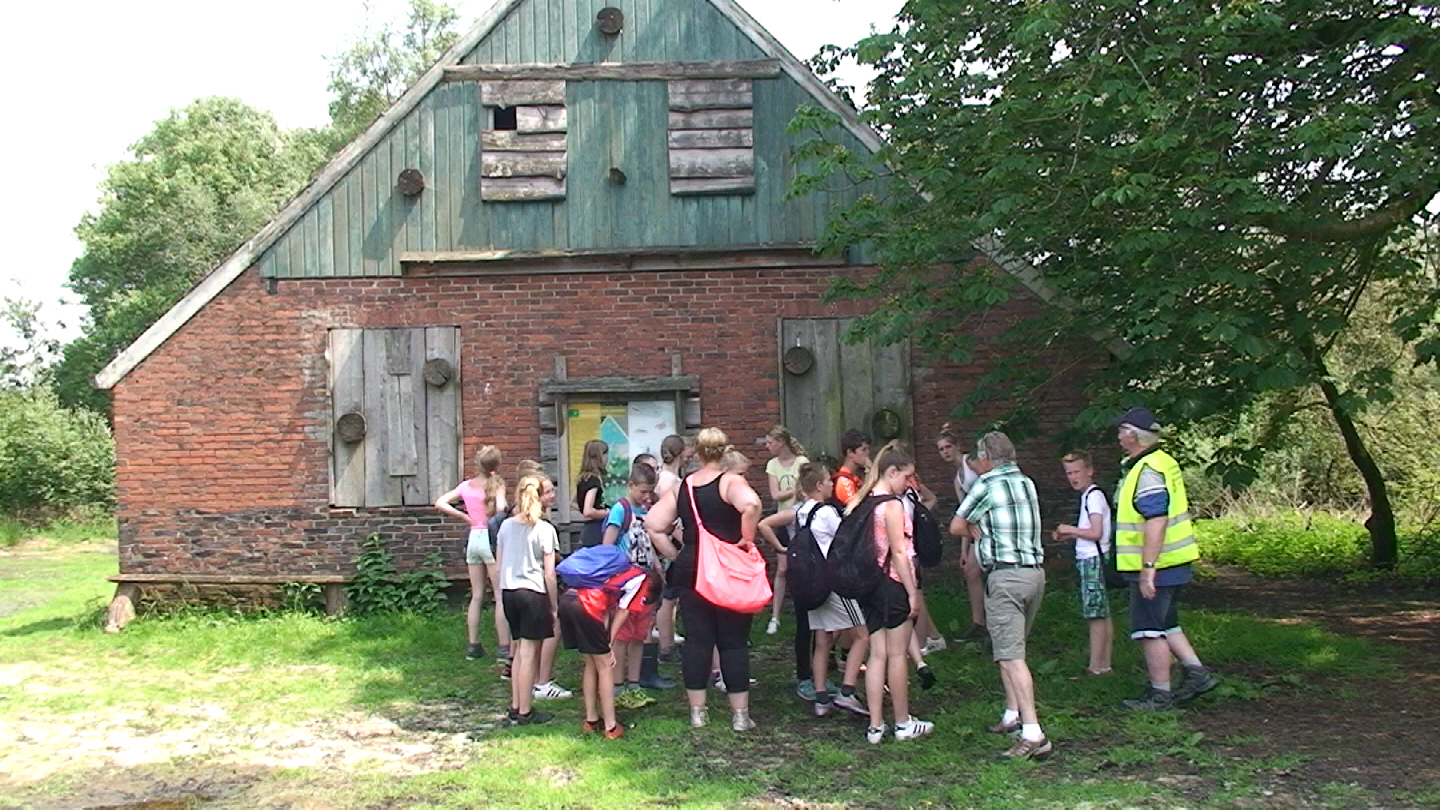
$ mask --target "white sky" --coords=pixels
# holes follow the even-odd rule
[[[315,126],[327,122],[327,58],[360,32],[365,24],[365,0],[255,0],[240,4],[197,3],[192,0],[74,0],[69,3],[16,3],[7,7],[0,37],[0,74],[11,78],[6,120],[0,123],[0,147],[11,156],[6,193],[0,196],[0,230],[7,246],[0,268],[0,294],[44,301],[46,319],[69,321],[66,337],[74,336],[80,308],[58,306],[67,295],[62,283],[81,248],[72,231],[83,213],[95,207],[105,167],[126,157],[127,149],[172,109],[206,95],[228,95],[273,113],[283,127]],[[850,45],[874,28],[887,28],[903,0],[741,0],[742,5],[803,61],[827,43]],[[491,4],[491,0],[452,0],[466,28]],[[406,6],[405,0],[371,0],[378,20],[399,17]]]

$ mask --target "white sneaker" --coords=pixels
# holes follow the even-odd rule
[[[922,648],[922,656],[931,654],[937,652],[944,651],[947,647],[947,643],[943,638],[937,637],[927,638]]]
[[[930,733],[935,729],[934,723],[921,720],[912,715],[906,724],[897,724],[894,732],[897,740],[911,740]]]
[[[708,721],[708,711],[706,707],[691,707],[690,712],[690,724],[692,728],[701,728],[707,725]]]
[[[679,644],[683,644],[685,641],[685,637],[678,633],[674,633],[673,636],[675,643]]]
[[[878,727],[868,727],[866,733],[866,739],[867,743],[874,745],[882,742],[887,729],[886,725],[883,724]]]
[[[532,690],[532,697],[536,700],[542,700],[563,699],[572,697],[573,693],[570,691],[558,686],[554,681],[543,683],[539,683],[535,684]]]
[[[756,728],[756,724],[746,711],[732,712],[732,731],[739,733],[747,732]]]
[[[766,633],[768,635],[774,635],[778,633],[779,627],[779,621],[775,618],[771,618],[767,626]]]
[[[826,717],[830,712],[832,707],[832,703],[822,703],[817,701],[813,705],[813,712],[815,717]]]
[[[868,711],[863,703],[854,695],[837,694],[833,698],[833,704],[837,707],[851,712],[857,715],[864,716],[868,716]]]

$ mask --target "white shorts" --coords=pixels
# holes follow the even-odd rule
[[[492,565],[496,562],[491,545],[488,528],[484,526],[470,528],[465,554],[466,565]]]
[[[840,631],[859,626],[866,626],[863,612],[856,600],[845,599],[832,592],[823,605],[808,613],[810,630]]]

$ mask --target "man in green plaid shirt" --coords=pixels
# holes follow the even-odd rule
[[[1039,505],[1034,482],[1016,467],[1014,445],[1003,432],[987,432],[978,442],[974,465],[980,476],[958,508],[951,525],[951,534],[974,537],[980,566],[985,573],[985,613],[995,661],[999,664],[1006,697],[1006,707],[999,723],[989,728],[990,732],[1006,734],[1019,731],[1019,738],[1003,757],[1018,759],[1044,759],[1054,750],[1040,727],[1035,707],[1033,680],[1025,660],[1025,645],[1043,596],[1045,583]]]

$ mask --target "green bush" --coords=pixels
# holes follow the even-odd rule
[[[1300,576],[1336,578],[1360,581],[1384,576],[1369,567],[1369,535],[1359,518],[1316,511],[1278,511],[1262,515],[1234,515],[1224,518],[1198,521],[1197,528],[1203,559],[1209,562],[1239,566],[1262,576]],[[1395,575],[1401,578],[1427,581],[1440,580],[1440,529],[1402,526],[1400,541],[1400,564]]]
[[[54,517],[80,507],[110,508],[114,502],[114,441],[104,418],[92,412],[61,407],[53,393],[45,389],[0,392],[0,512],[35,519]]]

